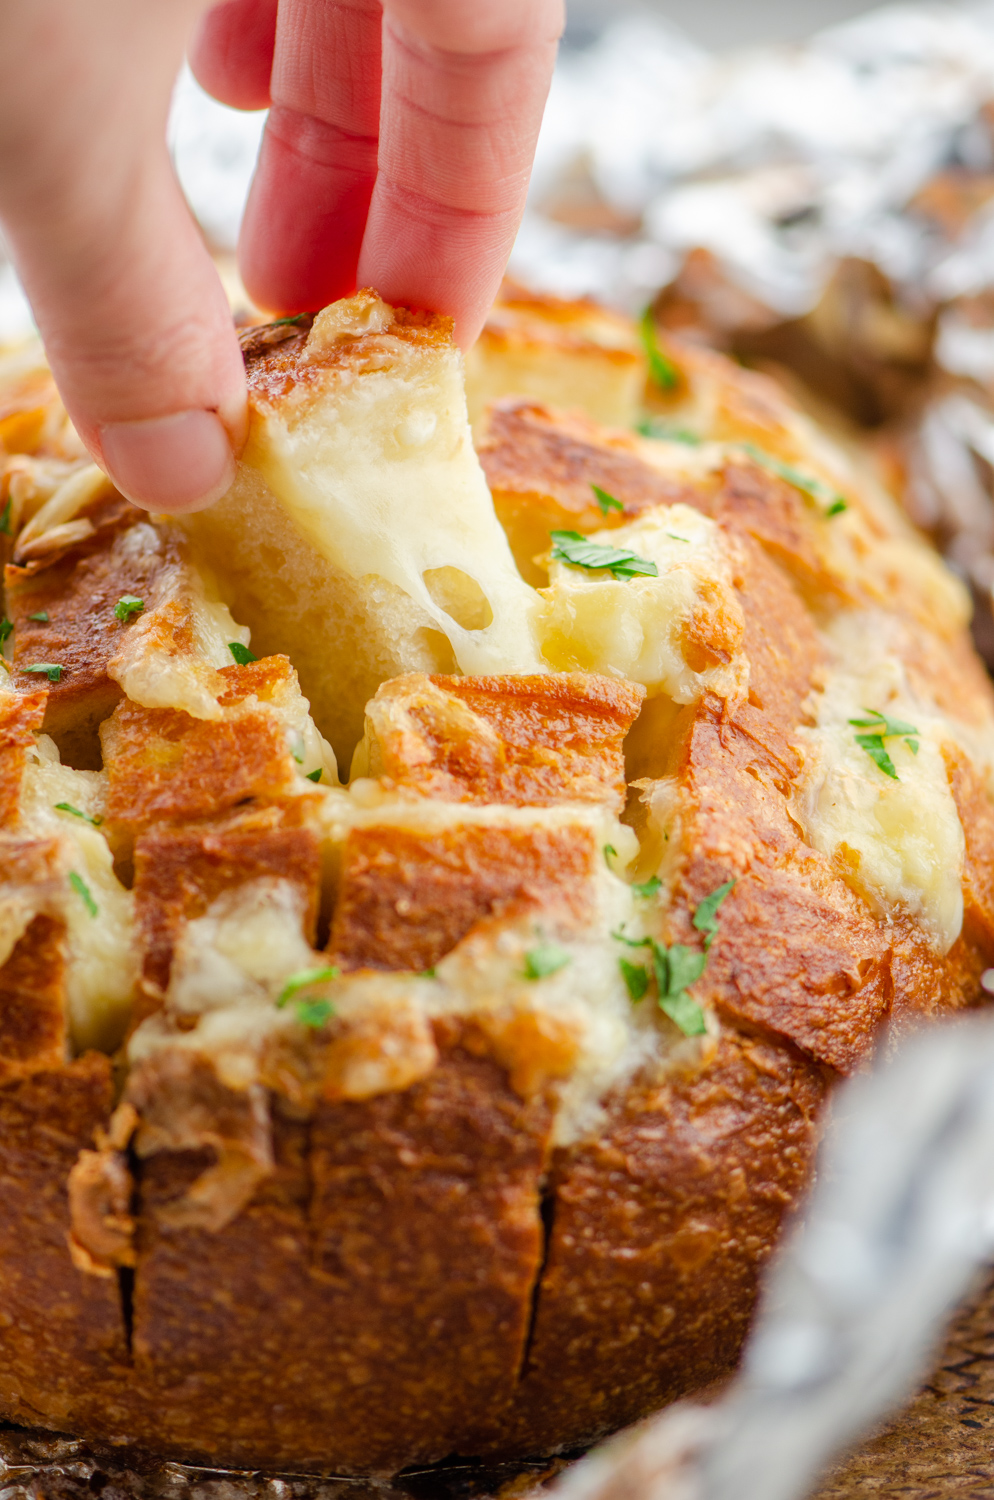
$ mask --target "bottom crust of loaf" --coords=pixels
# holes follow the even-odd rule
[[[370,1474],[458,1454],[498,1458],[576,1448],[731,1370],[745,1334],[761,1264],[808,1175],[825,1078],[816,1066],[782,1043],[727,1034],[705,1070],[625,1093],[613,1102],[595,1141],[553,1152],[548,1105],[518,1098],[500,1067],[451,1023],[438,1028],[441,1064],[405,1092],[321,1107],[308,1119],[273,1101],[276,1166],[243,1212],[219,1232],[173,1226],[168,1211],[211,1159],[202,1152],[163,1152],[137,1164],[137,1266],[103,1277],[78,1268],[70,1255],[66,1177],[112,1106],[111,1063],[96,1053],[0,1089],[0,1413],[9,1420],[225,1467]]]

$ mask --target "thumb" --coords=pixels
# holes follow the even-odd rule
[[[244,440],[245,374],[223,289],[176,181],[164,142],[170,92],[189,31],[204,5],[191,0],[162,0],[153,7],[114,0],[10,0],[0,11],[0,54],[33,59],[28,78],[0,92],[0,217],[67,409],[86,446],[126,496],[151,509],[181,511],[212,503],[233,478],[233,449]]]

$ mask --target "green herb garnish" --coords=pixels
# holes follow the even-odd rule
[[[742,448],[761,466],[820,504],[827,504],[826,515],[832,516],[848,508],[844,498],[816,477],[806,474],[750,443],[742,443]]]
[[[320,767],[310,773],[306,773],[306,779],[312,782],[316,783],[320,782],[323,772],[322,768]]]
[[[143,612],[145,608],[144,600],[136,596],[124,595],[119,599],[114,608],[114,614],[117,620],[123,624],[127,624],[135,616]]]
[[[591,487],[595,495],[601,514],[607,516],[611,511],[623,513],[624,507],[621,501],[597,485],[592,483]]]
[[[722,903],[735,887],[736,879],[732,878],[710,893],[698,906],[692,919],[692,924],[696,930],[703,934],[705,952],[709,949],[718,931],[717,913]]]
[[[309,313],[302,313],[300,314],[281,318],[274,320],[269,324],[264,326],[274,327],[283,326],[298,326],[307,321],[311,314]]]
[[[878,711],[865,709],[865,713],[871,717],[860,719],[849,719],[849,723],[856,728],[871,731],[855,735],[855,741],[870,757],[882,772],[891,779],[900,780],[898,773],[884,743],[889,738],[902,738],[912,753],[917,754],[919,749],[918,737],[919,733],[916,727],[899,720],[893,720]]]
[[[658,567],[654,562],[642,558],[628,549],[616,549],[606,545],[592,542],[575,531],[558,530],[550,533],[553,544],[552,557],[573,566],[594,570],[608,570],[616,580],[627,579],[636,576],[658,576]]]
[[[44,674],[50,683],[59,683],[63,670],[62,664],[40,663],[35,663],[18,669],[23,672],[28,673]]]
[[[69,882],[74,891],[80,896],[91,918],[97,918],[99,908],[83,878],[74,871],[69,873]]]
[[[657,440],[674,442],[692,446],[699,446],[703,440],[688,429],[672,426],[657,417],[647,416],[636,423],[636,430],[642,435]]]
[[[634,894],[639,898],[644,899],[648,899],[655,895],[660,889],[662,884],[661,879],[657,876],[653,876],[645,882],[633,884],[631,888]]]
[[[56,809],[70,814],[89,823],[95,828],[100,826],[104,820],[102,817],[89,815],[67,802],[61,802],[55,805]]]
[[[14,628],[13,622],[9,619],[5,617],[0,620],[0,650],[3,647],[7,640],[13,632]]]
[[[610,860],[613,858],[617,858],[617,851],[613,845],[607,844],[603,847],[603,853],[605,862],[610,869]]]
[[[297,1002],[295,1009],[296,1017],[299,1023],[305,1026],[317,1029],[324,1025],[335,1013],[332,1003],[326,999],[317,999],[309,1000],[305,999]]]
[[[648,947],[651,951],[660,1007],[686,1036],[705,1034],[706,1026],[703,1010],[686,992],[687,987],[701,977],[707,962],[707,953],[677,944],[668,949],[649,936],[634,941],[619,931],[611,933],[613,937],[631,947]],[[626,961],[621,959],[619,965],[633,1001],[642,998],[633,994],[625,967]],[[633,969],[639,969],[637,965],[628,965]]]
[[[417,977],[432,979],[436,978],[436,971],[435,967],[431,967],[419,972]]]
[[[525,954],[524,973],[529,980],[537,980],[554,974],[566,966],[570,961],[570,955],[555,944],[544,944],[530,950]]]
[[[243,666],[257,661],[258,659],[247,647],[238,642],[228,642],[228,649],[236,663]]]
[[[0,517],[0,534],[11,535],[11,517],[12,499],[8,497]]]
[[[672,389],[677,386],[679,377],[675,366],[661,351],[658,344],[655,322],[650,305],[644,310],[640,322],[640,336],[647,359],[652,380],[663,389]]]
[[[704,1014],[700,1006],[684,991],[660,999],[660,1007],[685,1035],[689,1037],[706,1034],[706,1024]]]
[[[41,623],[49,623],[49,615],[46,610],[42,610],[28,615],[29,620]]]
[[[618,958],[619,969],[626,985],[632,1003],[637,1003],[642,1000],[648,988],[650,980],[649,972],[641,965],[634,964],[623,958]]]
[[[336,979],[340,976],[340,970],[336,965],[308,970],[298,971],[287,979],[276,1001],[277,1008],[283,1008],[301,990]]]

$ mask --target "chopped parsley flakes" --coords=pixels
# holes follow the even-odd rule
[[[146,607],[142,598],[125,594],[119,599],[114,608],[114,614],[117,620],[123,624],[127,624],[135,616],[142,613]]]
[[[887,738],[902,738],[912,753],[917,754],[919,749],[919,730],[903,721],[889,718],[878,711],[866,709],[867,718],[849,720],[850,726],[871,732],[856,734],[855,741],[870,757],[882,772],[891,779],[900,780],[897,771],[885,745]]]
[[[614,938],[632,948],[644,947],[650,950],[660,1008],[686,1036],[703,1035],[707,1029],[703,1009],[686,991],[703,975],[708,959],[708,951],[718,929],[717,911],[736,884],[734,878],[716,889],[699,904],[692,919],[693,927],[704,935],[704,946],[702,951],[677,943],[668,948],[651,937],[629,938],[621,930],[611,933]],[[640,1002],[647,990],[651,975],[645,967],[620,957],[619,968],[633,1003]]]
[[[248,648],[239,642],[228,642],[228,649],[236,663],[243,666],[257,661],[258,659]]]
[[[95,828],[100,826],[104,820],[102,817],[89,815],[67,802],[61,802],[55,805],[56,810],[63,811],[89,823]]]
[[[322,776],[322,769],[320,767],[310,773],[306,773],[306,779],[315,783],[320,783]]]
[[[99,909],[85,881],[77,872],[73,871],[69,875],[69,882],[72,888],[82,900],[91,918],[97,917]]]
[[[2,648],[14,630],[13,622],[8,618],[5,617],[0,620],[0,650]]]
[[[822,505],[826,505],[825,514],[830,517],[844,512],[848,506],[844,498],[816,477],[806,474],[750,443],[742,443],[742,447],[756,463]]]
[[[688,429],[672,426],[661,419],[653,416],[647,416],[636,423],[636,430],[642,435],[656,440],[674,442],[690,446],[700,446],[702,439]]]
[[[326,999],[316,999],[310,1000],[304,999],[297,1002],[296,1007],[296,1016],[299,1023],[307,1027],[317,1029],[324,1025],[335,1013],[333,1005]]]
[[[557,973],[570,962],[570,955],[557,945],[549,943],[541,945],[526,952],[524,963],[524,976],[530,980],[537,980]]]
[[[301,313],[301,314],[285,317],[274,320],[266,326],[274,327],[285,326],[299,326],[306,322],[312,315],[308,313]]]
[[[644,996],[648,988],[650,980],[649,972],[641,965],[634,964],[624,958],[618,958],[619,968],[627,988],[632,1003],[638,1003]]]
[[[735,887],[736,880],[732,878],[712,892],[699,904],[692,919],[692,924],[696,930],[703,934],[705,952],[709,949],[718,931],[717,913],[722,903]]]
[[[46,610],[42,610],[28,615],[29,620],[40,623],[49,623],[49,615]]]
[[[50,683],[58,683],[62,677],[63,668],[61,664],[41,663],[35,663],[18,669],[26,673],[44,674]]]
[[[640,557],[629,549],[616,549],[606,545],[592,542],[575,531],[556,530],[550,533],[553,544],[552,557],[573,566],[593,570],[608,570],[616,580],[627,579],[636,576],[658,576],[658,569],[655,563]]]
[[[9,496],[0,515],[0,534],[11,535],[11,515],[12,501]]]
[[[679,376],[675,366],[662,352],[658,344],[655,322],[651,306],[645,309],[640,320],[640,336],[647,359],[651,378],[656,385],[663,389],[672,390],[678,385]]]
[[[657,876],[653,876],[645,882],[633,884],[631,888],[634,894],[641,899],[648,899],[655,895],[660,889],[662,884],[661,879]]]
[[[323,983],[336,979],[340,976],[340,969],[335,965],[296,972],[287,978],[276,1002],[277,1008],[282,1008],[302,990]]]
[[[617,851],[614,846],[610,844],[606,844],[603,848],[603,853],[605,862],[610,869],[610,860],[617,857]]]
[[[593,491],[602,515],[607,516],[611,511],[623,513],[624,508],[622,502],[596,484],[592,484],[591,487]]]
[[[336,965],[309,970],[299,971],[287,979],[276,1001],[277,1008],[283,1008],[303,990],[338,978],[341,972]],[[324,998],[312,997],[295,1000],[295,1017],[301,1025],[317,1030],[336,1014],[332,1002]]]

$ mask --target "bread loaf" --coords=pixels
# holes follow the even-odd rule
[[[0,1416],[205,1464],[377,1474],[446,1456],[545,1453],[579,1446],[729,1372],[742,1344],[763,1263],[809,1178],[821,1106],[834,1081],[865,1066],[885,1024],[907,1029],[982,1000],[981,974],[994,958],[994,696],[969,642],[966,594],[858,459],[831,442],[768,380],[691,346],[654,347],[635,427],[603,427],[591,413],[622,410],[647,370],[633,329],[537,298],[498,320],[473,355],[478,454],[448,324],[362,294],[317,314],[247,331],[251,432],[231,494],[182,524],[132,510],[81,452],[36,354],[0,360],[1,536],[7,563],[0,739]]]

